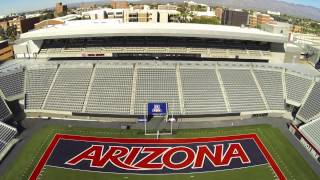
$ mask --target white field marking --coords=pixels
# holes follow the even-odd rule
[[[295,179],[295,178],[292,173],[288,168],[287,166],[281,158],[275,149],[269,142],[270,141],[265,142],[269,145],[270,149],[273,153],[272,152],[272,156],[278,159],[278,162],[275,162],[279,165],[280,163],[282,166],[291,178],[289,179]],[[265,137],[264,133],[260,131],[258,131],[262,134],[261,135]]]
[[[172,175],[189,174],[193,175],[194,174],[212,173],[213,172],[222,172],[235,170],[242,169],[258,167],[268,165],[268,163],[266,163],[264,164],[256,165],[244,167],[239,168],[225,169],[212,171],[208,170],[208,171],[199,172],[181,173],[177,173],[159,174],[142,174],[145,176],[150,176],[157,175],[161,176]],[[46,165],[46,166],[60,169],[71,170],[75,171],[92,172],[104,174],[121,174],[126,175],[129,173],[122,173],[106,172],[93,170],[89,170],[77,169],[63,167],[50,165]],[[130,175],[142,175],[139,173],[130,173]]]
[[[35,162],[35,158],[38,156],[39,156],[41,148],[42,150],[43,148],[43,147],[46,143],[47,142],[49,141],[51,135],[54,134],[55,134],[54,131],[56,129],[52,129],[51,131],[52,132],[48,134],[45,140],[41,143],[40,148],[37,148],[37,149],[32,159],[29,163],[25,168],[20,179],[25,179],[26,176],[28,176],[29,178],[30,174],[27,174],[27,171],[32,168],[33,168],[32,164]]]

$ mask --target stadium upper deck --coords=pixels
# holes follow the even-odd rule
[[[95,57],[107,57],[112,58],[119,57],[131,59],[137,56],[147,56],[147,60],[154,56],[177,57],[184,57],[215,59],[223,59],[255,61],[273,61],[271,60],[283,61],[285,55],[284,50],[285,37],[281,35],[265,32],[257,29],[236,27],[215,25],[189,24],[184,24],[170,23],[166,24],[158,23],[109,23],[102,21],[75,21],[75,22],[54,26],[22,34],[15,47],[16,58],[37,57],[45,58]]]
[[[224,39],[232,39],[245,40],[258,41],[282,43],[286,41],[285,37],[279,34],[275,34],[251,28],[245,28],[229,26],[215,25],[193,24],[169,23],[164,24],[160,23],[108,23],[101,21],[89,21],[85,20],[83,21],[77,21],[70,23],[52,26],[47,28],[29,32],[21,35],[19,42],[24,42],[28,40],[58,39],[67,38],[107,37],[122,36],[160,36],[183,37],[213,38]]]

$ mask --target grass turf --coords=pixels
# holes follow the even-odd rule
[[[311,169],[304,160],[278,129],[273,128],[269,125],[256,125],[252,126],[246,126],[210,129],[188,130],[178,130],[174,136],[161,137],[166,138],[206,137],[222,136],[251,133],[256,133],[262,141],[287,178],[288,179],[296,179],[313,180],[320,179]],[[15,160],[7,170],[5,174],[0,176],[0,179],[10,180],[15,179],[27,179],[30,175],[55,133],[95,136],[100,137],[132,137],[154,138],[144,136],[142,131],[136,130],[126,130],[100,129],[76,127],[54,126],[46,126],[34,134],[28,141]],[[191,174],[181,175],[165,175],[171,179],[183,179],[187,178],[198,179],[254,179],[264,180],[275,179],[269,166],[261,166],[257,167],[208,173]],[[122,175],[81,171],[67,170],[57,168],[47,167],[42,174],[41,179],[75,179],[79,180],[84,179],[123,179],[127,177],[130,179],[141,179],[140,175]],[[151,178],[155,180],[164,177],[162,176],[147,175],[146,179]]]

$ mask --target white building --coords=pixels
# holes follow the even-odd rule
[[[215,13],[215,11],[211,11],[209,6],[208,8],[207,6],[207,10],[205,11],[192,11],[191,13],[195,16],[202,17],[200,16],[212,17],[216,16]]]
[[[157,23],[155,22],[165,23],[174,21],[174,17],[180,14],[180,12],[175,10],[151,10],[146,7],[147,8],[143,10],[135,9],[136,10],[130,9],[110,9],[108,8],[90,11],[82,13],[82,17],[85,19],[97,20],[106,19],[120,19],[124,22],[150,22]]]
[[[274,23],[276,24],[271,23],[273,24],[263,24],[261,25],[261,29],[265,31],[278,34],[282,34],[286,36],[287,38],[290,32],[291,32],[292,26],[292,25],[288,23],[278,22]]]
[[[271,15],[280,16],[282,14],[279,12],[273,11],[269,11],[268,9],[267,14]]]

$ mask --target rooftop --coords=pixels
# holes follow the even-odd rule
[[[132,23],[112,23],[102,20],[82,20],[80,21],[71,21],[70,23],[57,25],[44,29],[40,29],[22,34],[18,42],[24,42],[28,40],[56,39],[63,38],[99,37],[126,36],[163,36],[186,37],[213,38],[230,39],[249,40],[256,41],[275,42],[282,43],[286,41],[286,39],[283,35],[266,32],[252,28],[246,28],[230,26],[216,25],[193,24],[173,23]]]

